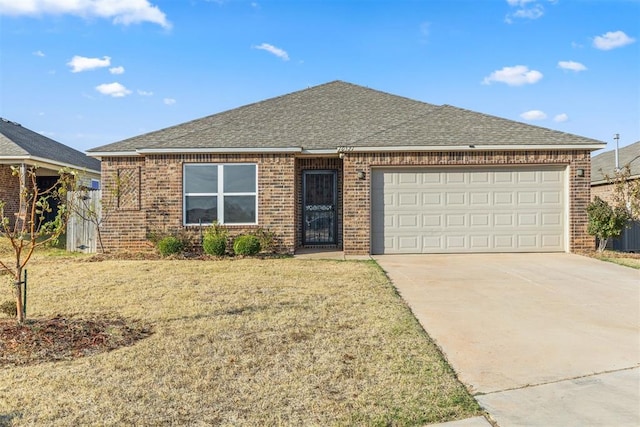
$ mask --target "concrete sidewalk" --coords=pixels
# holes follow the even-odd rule
[[[425,329],[441,348],[458,375],[499,426],[609,426],[640,426],[640,271],[571,254],[474,254],[470,255],[392,255],[374,257],[386,272]],[[453,426],[485,426],[489,423],[481,418],[457,422],[473,424],[445,424]]]

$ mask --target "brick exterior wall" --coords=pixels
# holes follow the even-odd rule
[[[568,199],[569,221],[568,227],[570,252],[581,252],[594,249],[594,238],[586,233],[587,223],[586,208],[590,200],[590,152],[581,151],[483,151],[411,153],[344,153],[343,165],[344,177],[344,212],[343,221],[344,233],[343,237],[345,254],[370,254],[370,204],[371,168],[378,166],[490,166],[513,165],[568,165],[569,189]],[[356,176],[359,171],[365,172],[365,180],[359,180]],[[578,169],[584,169],[584,176],[580,177],[576,175]]]
[[[603,184],[591,187],[591,198],[599,197],[603,200],[609,203],[613,203],[613,198],[614,184]]]
[[[5,202],[4,211],[4,216],[9,218],[10,224],[12,225],[15,219],[15,214],[19,209],[19,197],[20,185],[18,177],[12,175],[12,171],[10,165],[0,165],[0,201]]]
[[[103,206],[109,206],[103,222],[103,241],[106,251],[148,251],[153,249],[148,239],[149,233],[184,230],[190,235],[193,243],[199,244],[200,230],[198,226],[183,227],[183,206],[182,179],[184,163],[256,163],[258,167],[258,225],[253,227],[227,226],[232,236],[260,227],[275,233],[277,237],[277,249],[282,252],[294,252],[296,236],[295,201],[296,187],[294,155],[288,154],[243,155],[186,154],[182,155],[150,155],[143,157],[113,157],[103,158],[102,165],[103,195]],[[119,194],[115,191],[118,186],[119,182]]]
[[[256,163],[258,167],[258,226],[277,234],[279,251],[291,253],[302,246],[302,174],[304,170],[338,170],[338,247],[342,247],[346,254],[370,254],[370,188],[371,168],[378,166],[488,166],[511,165],[567,165],[569,184],[568,204],[569,214],[569,252],[580,252],[594,249],[594,239],[586,233],[587,220],[586,207],[590,200],[590,153],[586,150],[572,151],[488,151],[409,153],[344,153],[344,158],[295,158],[293,154],[233,155],[229,154],[157,155],[102,158],[103,206],[108,206],[103,225],[103,241],[107,251],[141,251],[153,249],[147,237],[150,232],[186,230],[196,243],[199,235],[199,227],[183,227],[182,196],[182,172],[184,163]],[[233,236],[247,231],[246,227],[228,226]],[[576,169],[584,169],[584,176],[578,178]],[[118,182],[120,190],[118,197],[113,196]],[[358,179],[357,174],[361,171],[365,173],[364,179]]]

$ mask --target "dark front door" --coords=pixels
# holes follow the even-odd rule
[[[326,244],[336,244],[337,224],[337,211],[336,207],[337,201],[336,193],[337,171],[322,171],[311,170],[303,172],[303,245]]]

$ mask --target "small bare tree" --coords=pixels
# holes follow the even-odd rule
[[[25,318],[22,294],[22,278],[24,269],[31,259],[36,248],[56,241],[65,230],[68,214],[65,202],[68,191],[72,190],[76,184],[76,172],[68,169],[59,171],[60,177],[54,185],[48,188],[42,189],[38,187],[35,167],[27,168],[24,165],[20,167],[12,167],[12,173],[20,182],[18,211],[13,221],[5,215],[5,202],[0,201],[0,226],[3,234],[9,241],[13,250],[11,262],[0,259],[0,271],[11,276],[14,296],[16,303],[17,319],[18,323],[23,323]],[[54,220],[46,221],[45,215],[53,210],[52,205],[54,201],[58,201],[57,212]]]
[[[122,187],[129,181],[120,177],[116,174],[114,178],[114,188],[106,194],[103,190],[101,199],[96,204],[92,204],[88,192],[93,190],[82,186],[69,195],[67,202],[67,209],[70,215],[75,215],[83,221],[90,223],[95,227],[98,247],[100,248],[100,252],[105,253],[102,235],[102,225],[116,209]]]

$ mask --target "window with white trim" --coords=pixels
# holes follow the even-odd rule
[[[211,224],[215,221],[222,224],[252,225],[257,223],[257,166],[253,164],[235,164],[185,164],[183,168],[183,216],[185,225]]]

